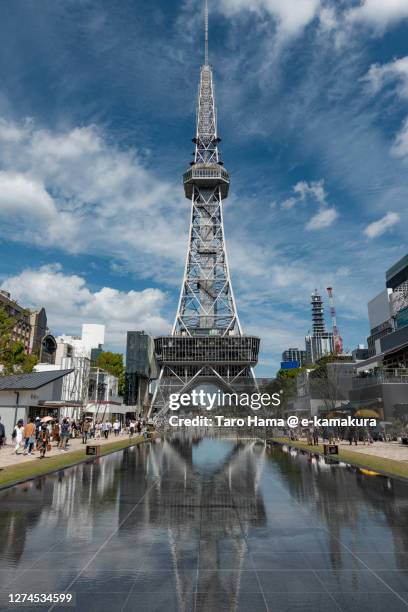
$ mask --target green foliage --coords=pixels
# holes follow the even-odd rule
[[[27,355],[24,350],[24,344],[20,341],[14,341],[12,337],[13,330],[17,322],[15,318],[9,316],[5,309],[0,306],[0,363],[3,367],[0,374],[5,375],[20,373],[28,373],[32,371],[37,362],[37,357],[33,355]]]
[[[277,378],[281,380],[291,379],[295,379],[302,369],[300,368],[292,368],[290,369],[280,369],[277,373]]]
[[[125,387],[125,368],[123,362],[123,354],[119,353],[115,353],[108,351],[102,351],[98,356],[96,360],[96,367],[103,369],[114,376],[118,378],[118,391],[119,395],[123,396]]]

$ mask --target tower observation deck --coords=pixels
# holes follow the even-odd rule
[[[185,393],[204,382],[213,382],[225,390],[234,390],[234,386],[244,383],[255,385],[253,369],[258,359],[260,339],[254,336],[247,336],[243,334],[237,312],[230,276],[224,237],[223,200],[229,196],[230,177],[220,157],[212,67],[208,62],[208,9],[205,1],[205,63],[201,66],[197,108],[196,131],[193,141],[195,148],[190,168],[183,175],[184,192],[191,205],[188,249],[177,312],[171,335],[155,338],[155,351],[160,373],[152,404],[153,414],[166,413],[169,393]]]

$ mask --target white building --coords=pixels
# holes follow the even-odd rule
[[[123,398],[118,395],[118,378],[111,374],[100,368],[91,368],[89,383],[88,400],[83,412],[89,416],[93,416],[98,421],[109,420],[118,417],[123,423],[126,413],[130,409],[123,404]]]
[[[33,372],[29,374],[22,374],[7,376],[0,376],[0,412],[1,420],[5,427],[7,440],[10,441],[13,428],[17,421],[22,418],[25,424],[29,418],[41,417],[51,415],[56,417],[60,415],[63,382],[64,378],[70,374],[71,370],[61,370],[54,371]]]
[[[82,324],[82,333],[81,338],[83,347],[91,352],[91,349],[96,348],[103,345],[105,340],[105,326],[100,324]]]
[[[64,412],[64,416],[68,416],[74,418],[79,418],[82,411],[88,400],[88,391],[91,366],[91,353],[92,349],[100,347],[104,342],[105,330],[105,326],[97,324],[82,324],[82,336],[61,335],[56,338],[57,346],[54,365],[42,364],[35,366],[36,371],[64,370],[68,369],[72,370],[70,374],[65,377],[63,383],[61,400],[69,404]]]

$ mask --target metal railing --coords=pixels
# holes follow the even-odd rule
[[[393,370],[387,371],[377,372],[373,374],[369,374],[365,376],[360,376],[353,378],[353,388],[358,388],[377,385],[384,384],[408,384],[408,371],[404,370]]]

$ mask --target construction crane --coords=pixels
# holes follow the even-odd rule
[[[342,338],[339,333],[337,325],[336,316],[336,311],[334,302],[333,287],[327,287],[327,291],[329,299],[330,313],[332,324],[333,340],[334,354],[339,355],[343,354],[343,342]]]

